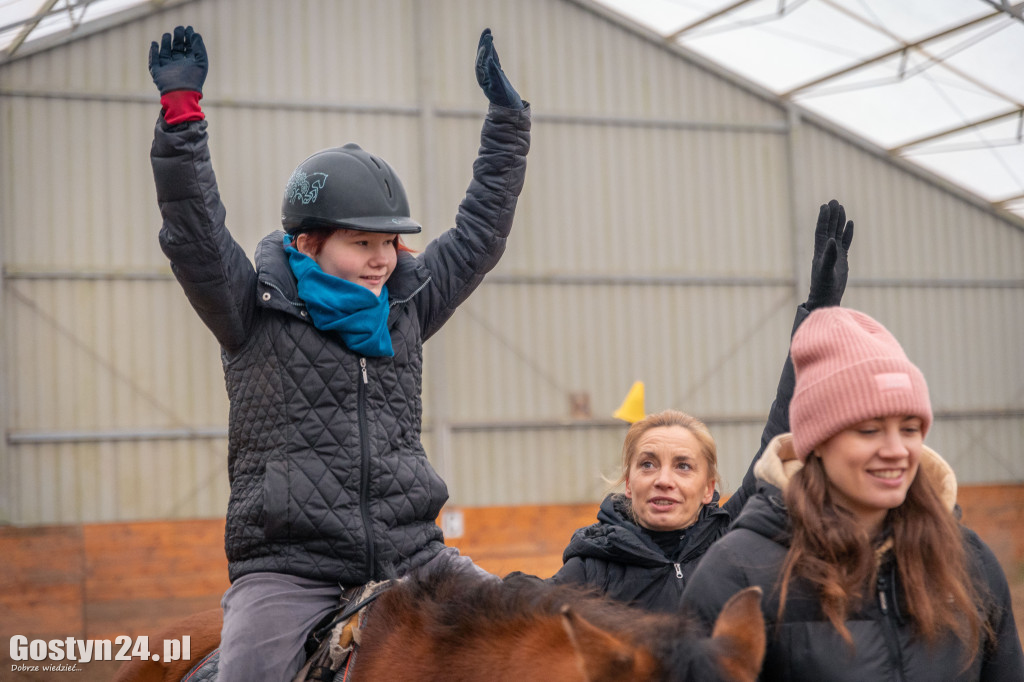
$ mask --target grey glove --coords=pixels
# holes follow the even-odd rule
[[[478,82],[490,102],[503,107],[520,110],[525,108],[521,98],[509,82],[500,65],[499,59],[493,45],[493,37],[490,29],[486,28],[482,33],[479,41],[475,69]]]
[[[172,91],[185,90],[201,92],[209,67],[206,49],[200,34],[195,32],[191,26],[185,27],[179,26],[174,29],[173,37],[170,33],[163,34],[161,44],[152,41],[149,56],[149,69],[153,80],[162,96]]]
[[[854,225],[853,221],[847,221],[844,207],[833,199],[826,205],[821,205],[815,232],[814,252],[812,262],[810,291],[805,306],[809,310],[830,306],[839,306],[844,293],[848,277],[848,251],[853,239]]]

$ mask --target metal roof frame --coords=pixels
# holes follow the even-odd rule
[[[851,10],[840,0],[778,0],[773,14],[736,22],[724,30],[741,29],[782,19],[813,2],[849,19],[864,29],[878,34],[894,45],[890,48],[858,59],[785,88],[768,90],[785,102],[798,102],[806,107],[808,100],[894,83],[903,83],[940,64],[944,74],[955,78],[984,95],[1006,103],[1002,109],[963,117],[936,129],[923,128],[918,136],[879,146],[888,153],[929,168],[919,157],[974,150],[992,152],[999,147],[1024,146],[1024,95],[1012,94],[980,79],[949,62],[953,56],[987,38],[988,34],[971,36],[939,55],[927,48],[940,40],[949,39],[970,29],[979,29],[1003,16],[1024,25],[1024,0],[980,0],[992,11],[955,22],[912,40],[905,40],[880,22]],[[9,42],[0,41],[0,65],[169,7],[196,0],[39,0],[33,9],[24,1],[7,4],[30,10],[12,21],[0,11],[0,36],[7,34]],[[731,15],[755,5],[760,0],[691,0],[687,5],[702,5],[706,11],[691,12],[688,21],[675,28],[646,24],[664,43],[694,50],[687,40],[715,22],[728,22]],[[1018,206],[1024,194],[1024,174],[1017,175],[1014,165],[1002,160],[1010,186],[1008,197],[982,193],[994,207],[1024,216],[1024,205]],[[899,58],[897,73],[880,80],[840,85],[842,79]],[[1002,136],[992,139],[980,133],[989,126],[1004,125],[1017,117],[1016,133],[1000,130]],[[640,21],[616,7],[616,0],[595,0],[616,17],[632,23]],[[90,19],[90,10],[98,10],[115,6],[123,9]],[[634,7],[657,1],[670,5],[673,0],[630,0]],[[908,61],[912,53],[924,61],[908,69]],[[861,135],[866,133],[840,120],[837,124]],[[977,139],[972,142],[948,140],[973,134]],[[52,21],[66,15],[65,23]],[[674,0],[682,7],[683,0]],[[866,0],[859,3],[867,8]]]
[[[766,82],[754,79],[785,102],[798,103],[804,108],[821,98],[882,86],[904,83],[932,68],[941,66],[943,75],[971,88],[975,97],[984,96],[1004,104],[1002,108],[961,116],[935,128],[922,127],[917,136],[886,143],[875,141],[886,153],[938,173],[922,157],[969,151],[983,153],[1006,147],[1024,148],[1024,96],[1006,90],[973,75],[950,61],[956,55],[980,43],[1007,26],[996,22],[1001,18],[1024,24],[1024,1],[1002,0],[980,0],[992,10],[974,17],[968,11],[951,23],[911,39],[904,39],[870,12],[867,0],[854,3],[841,0],[776,0],[772,12],[750,17],[758,8],[770,4],[765,0],[630,0],[596,0],[602,4],[657,33],[664,42],[689,49],[747,77],[751,77],[736,65],[718,59],[700,48],[699,39],[704,35],[738,34],[753,27],[762,27],[783,19],[813,1],[819,10],[824,7],[892,45],[886,49],[858,58],[787,87],[773,88]],[[1016,171],[1017,163],[1010,164],[998,157],[1010,181],[1002,183],[1012,187],[1008,195],[981,194],[994,208],[1024,216],[1024,206],[1016,206],[1024,197],[1024,174]],[[854,82],[849,77],[883,65],[896,71],[882,79]],[[1015,117],[1019,120],[1016,133],[1003,131],[997,140],[981,132],[994,125],[1005,125]],[[953,39],[970,30],[976,31],[961,42],[937,51],[928,48],[940,41]],[[679,27],[671,27],[672,5],[678,6],[677,17],[686,17]],[[863,130],[837,119],[838,125],[864,135]],[[654,5],[661,5],[665,19],[659,24]],[[974,134],[978,141],[949,140]],[[970,188],[959,178],[951,177],[952,181]],[[916,55],[918,64],[910,65],[911,55]]]

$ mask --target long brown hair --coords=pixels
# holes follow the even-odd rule
[[[929,469],[921,466],[903,503],[887,513],[885,524],[891,530],[892,548],[905,601],[905,609],[919,634],[930,643],[935,643],[942,633],[951,632],[964,644],[967,664],[977,655],[982,630],[991,636],[991,625],[980,616],[983,603],[969,574],[961,529],[951,511],[944,505]],[[792,538],[780,578],[781,590],[778,616],[781,621],[791,580],[798,578],[808,581],[817,591],[823,612],[846,641],[852,645],[852,636],[844,624],[850,610],[872,595],[878,567],[872,540],[849,511],[832,502],[827,476],[820,458],[812,453],[803,468],[795,473],[788,483],[784,496],[792,523]]]

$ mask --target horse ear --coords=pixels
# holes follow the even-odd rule
[[[584,679],[594,681],[602,680],[647,679],[657,665],[651,656],[596,626],[578,614],[567,604],[561,607],[562,625],[568,636]]]
[[[713,628],[712,637],[716,652],[716,658],[721,668],[728,672],[735,680],[743,682],[754,682],[759,674],[765,653],[766,641],[764,618],[760,606],[762,590],[754,585],[737,593],[728,600],[718,617]]]

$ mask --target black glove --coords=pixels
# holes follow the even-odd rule
[[[519,95],[511,85],[501,68],[498,56],[493,46],[493,37],[490,29],[486,28],[482,33],[479,41],[475,67],[477,79],[486,96],[491,103],[504,107],[514,109],[523,109],[524,105]]]
[[[161,44],[151,43],[149,58],[149,71],[162,96],[173,91],[184,90],[201,92],[209,68],[206,50],[200,34],[194,32],[192,27],[177,26],[174,30],[173,37],[168,33],[163,34]]]
[[[809,310],[840,304],[848,280],[848,251],[853,239],[854,225],[852,221],[847,222],[844,207],[833,199],[826,205],[821,205],[815,232],[814,252],[812,262],[810,290],[805,306]]]

